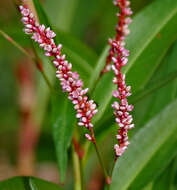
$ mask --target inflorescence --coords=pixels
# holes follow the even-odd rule
[[[63,91],[68,93],[68,97],[72,102],[74,105],[74,107],[77,112],[76,116],[79,120],[78,125],[81,126],[85,126],[91,133],[91,135],[85,133],[85,137],[90,141],[95,141],[92,128],[94,126],[91,122],[92,117],[97,113],[96,105],[93,100],[89,100],[87,95],[88,89],[89,88],[83,89],[83,81],[79,78],[79,74],[77,72],[73,72],[72,69],[72,64],[67,61],[66,59],[66,55],[62,55],[61,52],[62,45],[60,43],[57,47],[54,41],[54,37],[57,35],[49,28],[47,28],[43,25],[41,25],[37,22],[36,21],[34,16],[27,7],[26,5],[19,7],[20,11],[23,16],[22,21],[24,23],[25,27],[24,32],[27,34],[32,34],[32,39],[39,44],[40,47],[45,50],[45,55],[49,57],[54,57],[53,61],[52,61],[57,70],[56,72],[56,76],[60,81],[61,86]]]
[[[115,6],[119,7],[120,8],[120,12],[121,13],[117,14],[119,21],[117,26],[116,27],[116,35],[115,39],[109,39],[109,43],[111,47],[106,62],[106,66],[104,70],[103,69],[103,73],[108,71],[110,67],[110,65],[113,61],[113,65],[111,67],[114,72],[115,77],[113,79],[113,83],[117,85],[117,90],[113,91],[113,96],[119,100],[115,101],[112,105],[116,119],[115,119],[117,124],[119,125],[118,135],[115,136],[118,140],[118,144],[115,144],[114,147],[116,158],[120,157],[124,152],[126,150],[129,143],[128,138],[128,130],[134,128],[134,124],[132,123],[133,119],[129,112],[133,111],[133,105],[129,105],[128,102],[127,97],[132,95],[131,94],[131,87],[126,85],[125,79],[125,75],[121,73],[122,67],[126,65],[128,61],[129,51],[124,47],[125,45],[125,38],[130,32],[128,28],[128,26],[131,22],[131,20],[130,16],[132,12],[129,6],[130,6],[130,1],[126,0],[115,0],[114,2]]]
[[[27,34],[32,34],[32,39],[39,44],[40,47],[45,50],[45,55],[49,57],[54,57],[53,61],[52,61],[57,70],[56,72],[56,76],[60,81],[61,86],[63,91],[68,93],[68,97],[74,105],[74,107],[77,112],[76,116],[79,120],[78,125],[81,126],[85,126],[91,133],[91,135],[85,133],[85,137],[90,141],[95,143],[95,139],[92,127],[94,126],[91,122],[92,117],[97,113],[96,105],[93,100],[89,100],[87,94],[89,88],[83,89],[83,81],[79,77],[78,73],[72,71],[72,64],[66,60],[66,55],[62,55],[61,52],[62,45],[60,43],[57,47],[53,39],[56,35],[51,29],[39,24],[35,19],[34,16],[25,5],[19,7],[20,11],[23,16],[22,21],[25,26],[24,32]],[[120,8],[120,12],[121,13],[117,14],[119,21],[116,27],[116,35],[115,39],[109,39],[109,43],[111,47],[106,61],[106,65],[102,72],[102,74],[109,71],[111,67],[114,72],[115,76],[113,79],[113,83],[117,85],[117,90],[113,91],[113,96],[119,100],[115,101],[112,105],[116,119],[115,119],[119,126],[118,135],[115,136],[118,140],[118,144],[114,144],[115,155],[116,153],[116,159],[122,155],[127,148],[129,143],[128,138],[128,130],[134,128],[133,119],[129,112],[133,111],[133,106],[128,104],[127,97],[131,95],[131,87],[126,85],[125,76],[122,72],[122,67],[126,65],[128,61],[129,51],[125,47],[125,38],[129,33],[128,25],[132,22],[130,16],[132,12],[130,8],[130,2],[127,0],[115,0],[114,5]],[[113,65],[111,66],[112,61]]]

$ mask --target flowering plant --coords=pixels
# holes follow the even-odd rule
[[[86,133],[85,136],[89,141],[93,142],[105,175],[106,182],[109,184],[111,183],[111,177],[108,176],[96,144],[96,141],[93,128],[93,124],[91,122],[92,117],[97,113],[96,105],[93,100],[88,100],[88,96],[84,96],[88,92],[88,88],[82,90],[83,82],[79,78],[78,72],[72,72],[72,64],[68,62],[65,58],[66,56],[61,54],[61,49],[62,45],[60,43],[57,47],[53,39],[56,35],[51,29],[39,24],[34,17],[33,13],[29,9],[27,5],[19,6],[22,16],[22,21],[25,26],[24,32],[27,34],[32,34],[32,38],[35,42],[39,43],[39,46],[45,50],[45,55],[48,57],[54,57],[53,64],[57,69],[56,73],[56,77],[60,80],[60,83],[64,92],[68,92],[68,99],[70,99],[75,106],[73,107],[77,110],[76,118],[79,118],[78,126],[85,126],[90,132],[90,134]],[[119,141],[119,146],[117,143],[114,147],[115,151],[115,163],[117,158],[123,154],[129,144],[128,139],[127,131],[135,126],[131,124],[132,120],[132,116],[128,112],[133,110],[133,106],[129,105],[126,97],[131,95],[130,90],[130,86],[126,87],[125,79],[125,75],[121,74],[121,67],[127,64],[128,59],[126,58],[129,54],[128,50],[124,49],[125,42],[124,44],[125,35],[129,34],[128,25],[131,20],[129,16],[133,13],[132,12],[129,6],[131,2],[123,0],[118,0],[114,2],[116,6],[120,7],[121,11],[119,15],[119,23],[116,29],[117,33],[115,41],[113,40],[109,40],[111,47],[107,60],[106,65],[106,69],[111,63],[111,59],[115,64],[111,66],[115,74],[113,81],[117,86],[118,90],[113,91],[113,96],[120,99],[120,105],[118,102],[114,102],[112,106],[115,111],[116,121],[120,128],[116,136]],[[100,73],[103,74],[105,69]]]

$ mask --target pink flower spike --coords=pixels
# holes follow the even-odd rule
[[[53,61],[52,61],[57,70],[56,73],[56,78],[58,78],[60,82],[63,92],[67,92],[68,94],[68,99],[71,100],[74,105],[74,109],[77,111],[76,116],[79,120],[78,124],[79,126],[83,126],[85,127],[91,132],[92,136],[94,135],[92,129],[93,125],[91,122],[92,117],[97,113],[96,105],[93,100],[89,100],[87,95],[84,95],[88,93],[88,88],[83,89],[83,81],[79,78],[79,74],[77,72],[73,72],[72,69],[72,64],[67,61],[66,59],[66,55],[62,55],[61,51],[62,45],[60,44],[57,46],[55,43],[54,38],[56,35],[50,28],[46,28],[43,24],[41,25],[36,21],[34,16],[27,7],[20,6],[19,9],[20,10],[22,15],[23,15],[22,21],[25,27],[24,31],[25,31],[26,34],[32,34],[32,39],[39,44],[40,47],[45,51],[45,55],[49,57],[53,57]],[[86,133],[86,137],[89,141],[90,139],[92,140],[90,136]]]
[[[113,61],[112,69],[114,73],[113,83],[117,86],[117,90],[114,90],[112,94],[117,100],[112,105],[114,112],[115,116],[115,120],[119,127],[118,134],[116,137],[118,140],[118,144],[115,145],[114,148],[116,156],[117,157],[121,156],[127,148],[128,144],[129,144],[127,140],[128,140],[127,130],[128,130],[134,127],[134,124],[131,124],[133,120],[132,117],[129,112],[133,110],[133,105],[128,105],[128,102],[127,97],[131,95],[131,87],[126,85],[126,79],[125,74],[122,73],[122,67],[126,65],[128,61],[129,51],[130,50],[125,49],[125,38],[130,32],[128,28],[128,26],[131,22],[132,21],[130,17],[129,17],[132,13],[132,11],[130,7],[130,1],[126,0],[115,0],[114,3],[118,8],[119,6],[120,12],[117,14],[118,18],[118,23],[116,26],[116,35],[115,39],[109,39],[110,48],[108,58],[107,56],[106,64],[102,72],[103,73],[109,71],[106,69]]]

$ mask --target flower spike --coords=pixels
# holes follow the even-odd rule
[[[116,35],[115,39],[109,39],[109,43],[111,47],[106,61],[106,65],[102,73],[107,72],[110,68],[112,68],[113,71],[115,76],[113,79],[113,83],[117,86],[117,90],[113,91],[113,96],[119,100],[115,101],[112,105],[112,106],[114,110],[115,120],[119,127],[118,134],[116,137],[118,141],[118,144],[115,144],[114,147],[116,158],[116,159],[122,155],[125,151],[126,150],[129,143],[128,138],[128,130],[134,128],[134,124],[132,124],[133,119],[129,112],[133,111],[133,105],[129,105],[128,102],[127,97],[132,95],[131,94],[131,87],[126,85],[125,79],[126,77],[122,72],[122,67],[126,65],[128,61],[129,51],[130,50],[125,49],[125,41],[124,43],[125,38],[130,32],[128,28],[128,26],[131,22],[131,20],[130,16],[132,12],[129,6],[130,6],[130,1],[126,0],[115,0],[114,2],[115,6],[119,7],[121,12],[117,15],[119,19],[118,25],[116,27]],[[109,66],[112,62],[113,63],[112,67]]]
[[[80,126],[84,126],[91,132],[91,136],[88,134],[85,135],[88,140],[94,142],[95,140],[94,134],[92,129],[93,125],[91,122],[92,117],[97,113],[96,105],[93,100],[89,100],[87,95],[88,89],[89,88],[83,89],[83,83],[81,79],[80,80],[79,75],[77,72],[73,72],[72,69],[72,64],[70,63],[66,60],[66,56],[61,54],[61,50],[62,46],[60,43],[57,47],[53,39],[56,35],[51,29],[37,23],[34,17],[34,16],[27,7],[26,5],[19,7],[21,13],[23,17],[22,19],[21,19],[25,26],[24,32],[27,34],[31,34],[34,41],[38,43],[41,48],[45,50],[45,55],[49,57],[54,57],[53,62],[53,63],[57,70],[56,72],[56,76],[59,80],[63,91],[68,93],[68,99],[70,99],[75,106],[74,107],[77,112],[76,116],[79,120],[78,125]]]

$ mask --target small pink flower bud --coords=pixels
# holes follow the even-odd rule
[[[134,124],[130,124],[132,125],[129,125],[129,129],[130,129],[134,128]]]
[[[85,137],[90,141],[92,141],[92,139],[90,135],[89,134],[85,134]]]
[[[45,50],[49,52],[53,51],[52,50],[52,49],[51,45],[46,45],[44,46],[44,50]]]
[[[29,9],[22,8],[21,11],[22,15],[26,17],[29,16],[30,12]]]
[[[84,126],[84,123],[82,122],[78,122],[79,127],[80,126]]]
[[[134,106],[133,108],[133,105],[129,105],[127,108],[127,112],[128,110],[129,112],[133,110]]]
[[[118,91],[116,90],[114,90],[112,94],[115,98],[118,98],[120,96]]]
[[[94,115],[99,111],[96,109],[91,113]]]
[[[46,34],[47,38],[51,39],[55,37],[56,35],[51,29],[50,31],[50,27],[47,31],[46,29]]]
[[[96,108],[96,104],[92,104],[90,107],[91,110],[94,110]]]

